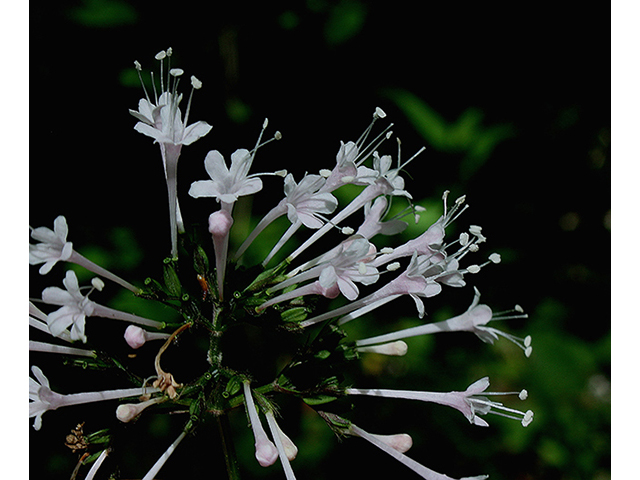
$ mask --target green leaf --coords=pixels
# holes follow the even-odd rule
[[[312,406],[324,404],[331,402],[337,399],[333,396],[319,394],[314,396],[308,397],[303,398],[303,401],[307,404]]]

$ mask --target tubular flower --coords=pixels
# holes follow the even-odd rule
[[[441,332],[467,331],[475,333],[482,341],[491,344],[501,336],[506,338],[522,349],[528,358],[532,351],[531,342],[531,337],[527,336],[523,339],[486,325],[492,320],[501,320],[527,318],[526,314],[522,313],[522,309],[518,305],[514,310],[496,314],[486,305],[478,305],[480,294],[476,288],[473,302],[466,312],[461,315],[442,321],[410,328],[391,333],[357,341],[356,345],[360,347],[422,335]]]
[[[410,399],[436,403],[453,407],[463,413],[470,423],[481,426],[486,426],[490,424],[477,416],[490,413],[518,420],[525,427],[529,425],[533,418],[533,411],[523,412],[506,407],[501,403],[488,400],[485,396],[506,395],[517,394],[522,400],[527,398],[526,389],[519,392],[504,392],[490,393],[485,391],[489,385],[489,378],[485,377],[471,384],[463,393],[455,391],[446,393],[379,389],[365,389],[347,388],[344,392],[348,395],[355,395],[376,396],[390,398]]]
[[[133,127],[136,131],[154,139],[154,143],[159,143],[163,163],[168,192],[172,248],[171,252],[173,257],[177,257],[178,252],[177,243],[177,231],[184,231],[177,195],[177,165],[183,145],[189,145],[205,135],[212,129],[206,122],[200,121],[188,126],[188,120],[193,92],[202,87],[202,83],[195,76],[191,77],[192,89],[186,110],[185,116],[183,121],[179,105],[183,95],[177,93],[178,81],[185,71],[177,68],[171,69],[167,66],[166,91],[163,73],[163,68],[165,57],[169,65],[172,51],[170,47],[167,51],[160,51],[155,58],[160,61],[160,70],[161,93],[158,98],[154,83],[154,97],[153,102],[144,86],[141,75],[142,68],[138,61],[134,62],[146,97],[140,100],[138,111],[129,110],[130,114],[140,121]]]
[[[44,227],[39,227],[31,230],[31,237],[41,243],[35,245],[29,244],[29,265],[35,265],[44,263],[38,272],[43,275],[49,272],[58,261],[65,261],[69,259],[73,251],[72,243],[67,241],[68,227],[64,216],[59,216],[54,220],[54,230]]]
[[[32,366],[31,370],[37,380],[29,377],[29,417],[36,417],[33,427],[37,430],[41,429],[42,422],[41,416],[47,411],[55,410],[61,407],[123,398],[140,396],[146,394],[158,392],[158,388],[134,388],[82,393],[64,395],[51,391],[48,380],[37,366]]]
[[[162,326],[162,323],[102,306],[92,301],[88,297],[95,287],[85,296],[81,293],[77,278],[73,271],[67,271],[63,284],[66,290],[55,287],[47,287],[42,293],[42,298],[44,302],[55,305],[60,305],[61,308],[51,313],[47,317],[48,328],[53,336],[64,338],[67,328],[71,326],[70,340],[81,340],[86,343],[87,338],[84,332],[86,317],[94,316],[117,319],[158,328]],[[94,281],[94,285],[101,285],[102,281]]]

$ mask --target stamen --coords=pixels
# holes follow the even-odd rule
[[[137,73],[146,98],[149,103],[151,103],[149,96],[143,81],[141,73],[142,69],[142,66],[137,60],[133,62]]]
[[[94,277],[91,281],[93,288],[99,291],[102,291],[105,285],[103,281],[99,278],[98,277]]]
[[[160,61],[160,76],[161,92],[165,92],[164,87],[163,72],[164,64],[163,60],[166,56],[166,52],[164,50],[155,55],[155,59]],[[157,102],[157,97],[156,99],[156,104]]]
[[[386,117],[386,113],[379,107],[376,107],[374,114],[374,118],[384,118]]]
[[[196,89],[200,89],[202,86],[202,82],[194,76],[192,75],[190,79],[191,79],[191,83],[193,88]]]

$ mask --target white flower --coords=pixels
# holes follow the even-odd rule
[[[131,114],[141,121],[134,126],[135,130],[152,138],[160,144],[179,145],[189,145],[207,134],[213,128],[205,122],[199,121],[187,126],[182,122],[182,115],[178,105],[183,95],[176,96],[166,91],[160,97],[156,106],[146,99],[140,99],[138,112],[130,110]]]
[[[210,151],[204,160],[205,168],[211,179],[193,182],[188,194],[195,198],[204,197],[214,197],[220,202],[231,204],[235,202],[239,197],[256,193],[262,189],[262,181],[258,178],[247,174],[254,158],[247,149],[238,149],[231,156],[231,167],[228,168],[222,155],[216,150]]]
[[[95,307],[94,303],[81,293],[77,278],[73,271],[67,271],[65,278],[63,281],[66,291],[57,287],[47,287],[42,294],[43,301],[47,303],[62,306],[61,308],[49,314],[47,318],[47,323],[52,334],[57,337],[62,336],[65,331],[71,326],[71,330],[70,335],[72,340],[81,340],[85,343],[87,339],[84,332],[86,316],[92,315]]]
[[[152,102],[144,86],[140,72],[142,67],[135,61],[136,68],[146,96],[139,101],[139,111],[128,110],[139,122],[134,126],[135,130],[154,139],[159,144],[163,162],[168,191],[172,250],[172,257],[177,258],[178,251],[177,242],[177,231],[184,231],[184,227],[177,197],[177,164],[183,145],[189,145],[205,135],[211,130],[211,126],[201,120],[188,126],[188,118],[194,90],[201,88],[202,84],[197,78],[191,77],[192,88],[184,119],[178,106],[182,98],[177,92],[178,79],[184,72],[180,69],[169,69],[166,83],[166,91],[162,75],[163,59],[171,56],[171,48],[167,52],[163,51],[155,56],[161,63],[161,95]]]
[[[276,244],[262,264],[266,265],[292,235],[303,225],[309,228],[316,229],[322,227],[325,223],[319,215],[333,213],[338,203],[335,197],[327,192],[322,193],[318,191],[325,183],[325,179],[317,175],[305,175],[300,183],[296,183],[292,174],[287,174],[284,181],[284,189],[285,197],[270,211],[263,217],[255,228],[243,243],[236,254],[236,259],[241,256],[260,233],[275,220],[281,216],[286,214],[292,225]]]
[[[144,394],[160,392],[158,388],[147,387],[143,387],[71,394],[64,395],[54,392],[50,389],[49,382],[40,369],[34,365],[31,369],[37,381],[29,376],[29,417],[36,417],[33,427],[37,430],[41,429],[42,422],[41,416],[47,411],[55,410],[61,407],[131,397],[136,397]]]
[[[32,366],[32,371],[37,381],[29,376],[29,418],[36,416],[33,426],[35,430],[40,430],[42,425],[42,417],[43,413],[49,410],[54,410],[60,406],[60,399],[61,395],[55,393],[50,390],[48,380],[37,366]]]
[[[194,90],[201,88],[202,84],[195,76],[191,77],[192,89],[185,116],[183,121],[179,105],[183,95],[177,93],[177,85],[179,77],[184,73],[181,69],[169,69],[166,81],[166,91],[164,80],[162,76],[162,62],[167,56],[165,51],[159,53],[156,58],[161,61],[161,95],[152,102],[145,89],[145,97],[139,101],[138,111],[128,110],[139,121],[133,129],[152,138],[162,145],[189,145],[205,135],[212,129],[206,122],[199,121],[191,125],[187,125],[192,96]],[[140,75],[141,67],[139,63],[134,62],[144,90],[144,84]]]
[[[374,245],[362,238],[355,238],[344,241],[331,258],[325,259],[325,262],[279,283],[269,290],[272,292],[280,290],[292,285],[317,278],[315,282],[302,286],[273,298],[261,305],[258,309],[262,310],[274,304],[301,296],[313,294],[319,294],[329,298],[335,298],[340,292],[349,300],[355,300],[360,292],[354,281],[367,285],[375,283],[379,277],[377,269],[369,264],[376,252]]]
[[[533,411],[524,412],[506,407],[501,403],[488,400],[485,396],[500,395],[518,395],[521,400],[526,399],[526,391],[516,392],[485,392],[489,385],[489,378],[485,377],[471,384],[464,392],[455,391],[449,392],[434,392],[378,389],[366,389],[346,388],[345,393],[349,395],[359,395],[418,400],[435,403],[452,407],[463,413],[470,423],[480,426],[486,426],[490,424],[477,416],[491,413],[520,421],[524,427],[528,426],[533,418]]]
[[[45,263],[39,270],[39,273],[44,275],[49,272],[58,261],[65,261],[69,259],[73,252],[72,243],[66,240],[68,233],[68,226],[64,216],[58,216],[54,222],[54,230],[44,227],[39,227],[31,230],[31,238],[42,242],[35,245],[29,243],[29,264],[34,265]]]
[[[163,323],[106,307],[89,300],[88,296],[94,290],[96,285],[100,286],[101,282],[93,282],[94,286],[85,296],[81,293],[77,278],[73,271],[67,271],[63,284],[66,290],[55,287],[47,287],[42,294],[43,301],[50,304],[62,306],[61,308],[48,314],[47,319],[49,330],[53,336],[65,338],[67,329],[71,325],[70,340],[81,340],[86,343],[85,328],[86,317],[91,316],[116,319],[157,328],[164,327]]]
[[[479,304],[480,292],[474,287],[475,293],[472,303],[465,313],[447,320],[433,324],[435,328],[441,331],[467,331],[472,332],[476,335],[483,341],[491,344],[501,336],[508,339],[522,349],[528,358],[532,352],[531,341],[531,337],[520,338],[486,325],[493,320],[502,320],[523,318],[527,318],[526,314],[520,313],[513,315],[505,315],[519,310],[517,309],[497,314],[493,313],[492,309],[488,306],[483,304]]]
[[[380,196],[373,202],[368,202],[364,207],[364,221],[356,233],[368,239],[378,234],[389,235],[395,235],[405,230],[408,225],[406,222],[397,219],[393,219],[388,221],[381,221],[382,216],[386,213],[388,202],[385,196]]]
[[[320,228],[324,225],[323,221],[316,216],[319,214],[328,214],[333,212],[338,204],[337,199],[329,193],[318,193],[318,189],[326,182],[321,176],[315,175],[305,175],[298,185],[295,181],[292,174],[288,174],[285,178],[284,183],[284,192],[286,197],[280,203],[286,210],[289,221],[293,224],[299,220],[304,225],[309,228],[314,229]]]

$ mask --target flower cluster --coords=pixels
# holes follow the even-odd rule
[[[409,213],[417,220],[424,209],[414,203],[403,178],[404,170],[424,149],[403,161],[398,139],[395,164],[391,154],[382,153],[394,139],[390,124],[373,133],[386,117],[385,111],[376,107],[370,124],[356,141],[341,141],[334,166],[298,176],[282,170],[271,173],[250,173],[259,150],[271,141],[283,138],[279,131],[263,141],[269,126],[266,119],[253,149],[239,148],[230,155],[230,165],[218,150],[211,150],[204,159],[204,169],[209,178],[193,182],[188,195],[209,201],[214,209],[207,221],[211,240],[201,241],[202,233],[185,225],[177,197],[177,162],[183,148],[210,133],[211,127],[203,121],[187,124],[193,93],[203,83],[191,76],[192,91],[183,118],[179,106],[182,97],[177,87],[184,70],[170,67],[172,53],[170,48],[155,55],[160,64],[160,95],[152,75],[153,96],[143,85],[140,63],[134,62],[146,94],[132,114],[138,121],[134,129],[158,142],[167,183],[171,230],[170,255],[163,260],[161,280],[147,278],[143,287],[134,286],[77,253],[68,238],[68,226],[63,215],[55,219],[53,231],[46,227],[32,228],[29,260],[44,276],[59,262],[72,262],[96,274],[91,287],[81,287],[73,270],[66,271],[62,289],[54,285],[43,290],[40,302],[59,307],[46,313],[30,301],[30,325],[56,343],[30,341],[31,350],[82,358],[82,363],[123,370],[136,386],[117,390],[66,394],[55,393],[40,368],[33,366],[30,381],[30,417],[35,417],[34,428],[41,429],[44,412],[81,403],[138,398],[113,408],[118,421],[129,422],[149,408],[169,412],[187,409],[191,413],[179,436],[149,469],[143,480],[153,480],[175,449],[210,417],[216,418],[226,436],[230,414],[243,406],[255,440],[255,458],[265,468],[280,460],[286,479],[296,478],[291,464],[299,450],[278,424],[280,397],[292,396],[312,407],[337,435],[361,437],[426,479],[451,479],[404,455],[413,443],[408,434],[373,435],[331,411],[331,405],[347,402],[357,406],[357,396],[410,399],[454,407],[473,425],[488,426],[484,416],[491,413],[518,420],[526,428],[534,414],[506,406],[488,397],[513,394],[525,401],[527,392],[487,392],[489,380],[486,376],[461,391],[441,392],[371,389],[347,384],[349,366],[364,354],[404,355],[409,347],[404,339],[441,332],[471,332],[489,344],[503,337],[520,347],[527,357],[532,353],[531,337],[520,338],[495,327],[493,321],[526,318],[521,306],[499,314],[481,303],[478,289],[468,310],[452,318],[368,338],[350,338],[341,326],[406,295],[415,302],[417,318],[425,318],[428,300],[447,288],[460,288],[486,266],[501,263],[496,252],[477,262],[468,261],[487,239],[475,224],[454,239],[446,239],[446,230],[467,208],[465,196],[449,203],[448,192],[443,195],[443,212],[439,219],[417,237],[394,247],[379,248],[374,241],[378,235],[392,236],[404,231],[408,224],[401,218]],[[234,222],[234,206],[240,197],[260,193],[266,175],[284,178],[283,194],[236,250],[229,243]],[[158,349],[153,362],[143,372],[114,358],[106,345],[88,335],[86,326],[96,318],[128,322],[123,341],[132,349]],[[143,301],[163,303],[177,313],[170,319],[151,319],[110,308],[89,299],[89,295],[106,287],[102,278],[127,289]],[[197,349],[204,337],[209,346],[201,351],[209,367],[178,380],[161,366],[162,355],[168,348],[177,349],[176,338],[188,349]],[[257,265],[251,265],[246,255],[258,239],[268,242],[267,228],[283,216],[290,224]],[[284,338],[283,349],[273,352],[245,334],[248,327]],[[103,464],[108,465],[109,446],[97,441],[98,448],[92,458],[95,462],[84,478],[91,479]],[[347,186],[358,191],[352,201],[342,206],[335,191]],[[402,215],[391,217],[391,199],[408,204]],[[225,452],[230,478],[236,478],[232,447]],[[357,229],[348,224],[354,217],[361,220]],[[306,232],[306,238],[298,245],[293,241]],[[332,304],[322,299],[344,299]],[[91,349],[74,346],[78,341]]]

